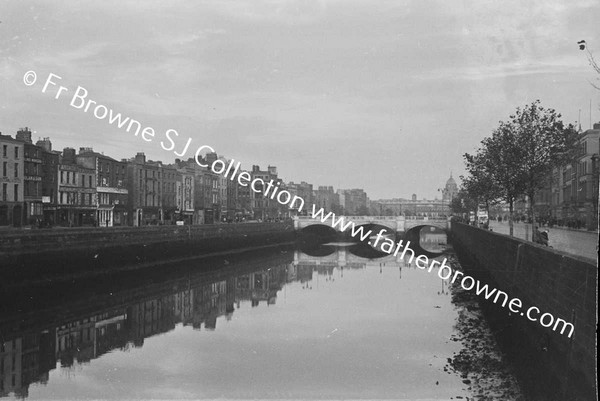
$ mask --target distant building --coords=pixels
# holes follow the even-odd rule
[[[159,168],[159,177],[162,187],[161,197],[162,197],[161,201],[163,213],[162,222],[166,224],[174,223],[176,219],[176,215],[178,211],[177,196],[177,182],[181,182],[180,173],[175,166],[161,164]]]
[[[457,184],[453,178],[451,173],[449,180],[448,179],[444,188],[442,191],[442,195],[443,195],[442,199],[449,204],[451,204],[453,199],[454,199],[458,192],[458,188]]]
[[[178,169],[184,167],[177,165],[166,165],[159,161],[146,160],[145,153],[139,152],[135,157],[127,161],[127,179],[129,223],[135,226],[166,224],[174,223],[180,210],[177,195],[177,186],[181,179]]]
[[[80,148],[79,153],[76,157],[77,164],[95,171],[96,192],[97,190],[96,217],[97,225],[103,227],[108,227],[126,225],[128,218],[128,200],[127,177],[127,163],[123,161],[118,161],[110,157],[100,153],[94,152],[92,148]]]
[[[578,152],[574,162],[555,169],[551,172],[550,185],[537,194],[535,204],[535,212],[538,219],[551,221],[555,224],[564,225],[579,228],[598,229],[598,189],[600,160],[600,123],[594,123],[593,128],[580,133],[577,144]]]
[[[298,196],[304,200],[304,205],[310,207],[313,203],[314,205],[315,201],[313,191],[313,185],[308,183],[304,181],[302,181],[298,186]]]
[[[335,209],[335,207],[340,205],[339,199],[339,195],[335,192],[332,186],[319,186],[315,193],[315,206],[318,208],[322,208],[327,211],[331,211]]]
[[[42,180],[43,176],[42,165],[42,148],[32,144],[31,131],[26,127],[19,130],[16,135],[16,139],[24,143],[23,158],[24,170],[23,183],[25,218],[26,223],[32,225],[38,224],[43,218],[42,193]]]
[[[452,200],[458,192],[458,187],[451,174],[442,191],[443,196],[442,199],[418,199],[417,194],[412,194],[411,199],[398,198],[375,200],[371,202],[371,212],[383,215],[394,215],[399,216],[403,215],[408,217],[412,216],[421,217],[445,217],[450,215],[450,208]]]
[[[375,200],[371,202],[372,213],[377,213],[381,215],[409,216],[426,217],[441,217],[449,215],[449,206],[448,202],[439,199],[429,200],[426,199],[418,200],[414,194],[411,200],[400,198]]]
[[[183,164],[178,170],[176,189],[176,200],[178,219],[186,222],[186,224],[194,224],[194,194],[195,190],[194,169]]]
[[[258,181],[256,182],[255,187],[256,191],[252,190],[253,204],[253,214],[255,219],[260,219],[264,220],[283,217],[283,210],[287,211],[287,207],[284,208],[276,199],[271,199],[269,195],[273,194],[273,190],[265,196],[264,194],[268,189],[268,185],[270,182],[273,188],[282,187],[283,182],[278,176],[277,170],[276,166],[268,166],[267,170],[261,170],[258,165],[253,165],[250,173],[252,181],[256,179],[262,180],[265,184],[264,186]]]
[[[367,212],[367,195],[363,189],[338,189],[339,203],[343,209],[344,213],[349,215],[365,213]]]
[[[254,202],[254,192],[250,186],[251,185],[242,186],[244,185],[238,185],[237,190],[237,203],[241,219],[249,220],[254,218],[254,212],[253,208]],[[240,170],[238,176],[243,172],[250,174],[250,172],[245,170]]]
[[[161,200],[161,187],[159,179],[159,164],[151,161],[146,161],[146,157],[144,153],[138,152],[136,156],[127,162],[127,172],[129,217],[130,223],[134,226],[141,226],[153,224],[158,224],[162,219]]]
[[[0,134],[0,162],[1,166],[0,175],[0,226],[10,226],[20,227],[24,222],[26,213],[24,209],[24,143],[16,140],[10,136]]]
[[[42,174],[42,193],[43,221],[44,225],[51,226],[57,224],[58,186],[60,152],[52,150],[52,144],[49,137],[36,141],[36,145],[41,148],[41,156],[42,162],[41,166]]]
[[[92,226],[97,224],[96,215],[97,203],[96,192],[96,170],[92,168],[87,168],[77,164],[75,149],[71,148],[65,148],[60,159],[58,169],[57,223],[64,226]]]
[[[194,159],[191,158],[186,161],[175,160],[179,170],[185,169],[186,172],[193,174],[194,179],[193,190],[193,203],[194,207],[193,224],[212,224],[219,221],[215,211],[218,209],[218,180],[215,173],[210,170],[210,168],[200,166]],[[206,160],[202,160],[202,164],[206,164]]]
[[[234,218],[236,210],[235,203],[235,198],[229,199],[229,195],[233,195],[235,191],[234,186],[230,184],[230,180],[222,174],[217,174],[218,192],[218,204],[220,220],[218,221],[226,221]],[[229,160],[223,157],[219,157],[218,159],[224,162],[225,166],[228,164]]]

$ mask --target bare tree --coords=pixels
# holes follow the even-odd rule
[[[595,59],[592,52],[589,49],[585,40],[582,40],[578,42],[578,43],[580,50],[585,51],[589,63],[596,72],[600,75],[600,66],[596,60]],[[600,90],[600,77],[597,78],[597,79],[599,83],[597,84],[590,82],[591,85],[598,90]]]

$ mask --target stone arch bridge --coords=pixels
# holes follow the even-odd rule
[[[349,221],[353,223],[355,227],[366,225],[373,225],[382,226],[390,229],[397,233],[405,233],[416,227],[431,226],[446,230],[450,229],[450,218],[436,218],[417,216],[336,216],[336,223],[339,218],[344,218],[344,225]],[[298,216],[294,217],[294,228],[298,231],[310,226],[321,225],[332,227],[337,231],[341,231],[340,224],[333,227],[332,214],[327,220],[323,221],[319,218],[313,218],[310,216]]]

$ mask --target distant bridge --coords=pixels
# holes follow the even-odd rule
[[[364,225],[371,225],[382,226],[390,229],[396,232],[404,233],[416,227],[431,226],[446,230],[450,229],[450,218],[434,218],[418,216],[336,216],[336,218],[343,218],[345,222],[352,221],[356,227]],[[319,218],[313,218],[309,216],[296,216],[294,219],[294,230],[301,230],[309,226],[318,225],[333,226],[331,217],[324,222]],[[334,229],[340,231],[339,223]]]

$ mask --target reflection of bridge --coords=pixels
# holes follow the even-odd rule
[[[450,228],[450,218],[432,218],[417,216],[338,216],[344,219],[344,224],[349,221],[353,222],[356,227],[364,225],[376,225],[386,227],[398,232],[406,232],[416,227],[423,226],[433,226],[445,230]],[[309,216],[296,216],[294,219],[294,226],[295,230],[300,230],[313,225],[325,225],[332,226],[332,216],[323,222],[320,218],[313,218]],[[334,228],[340,232],[340,223]]]
[[[390,265],[394,264],[398,266],[404,266],[405,262],[400,258],[401,252],[396,257],[392,254],[388,255],[372,260],[362,257],[357,256],[348,251],[347,247],[337,247],[335,252],[326,256],[312,256],[297,250],[294,253],[294,258],[293,265],[299,265],[312,264],[320,266],[330,265],[336,267],[345,267],[343,266],[355,267],[367,265],[372,262],[381,263],[390,263]]]

